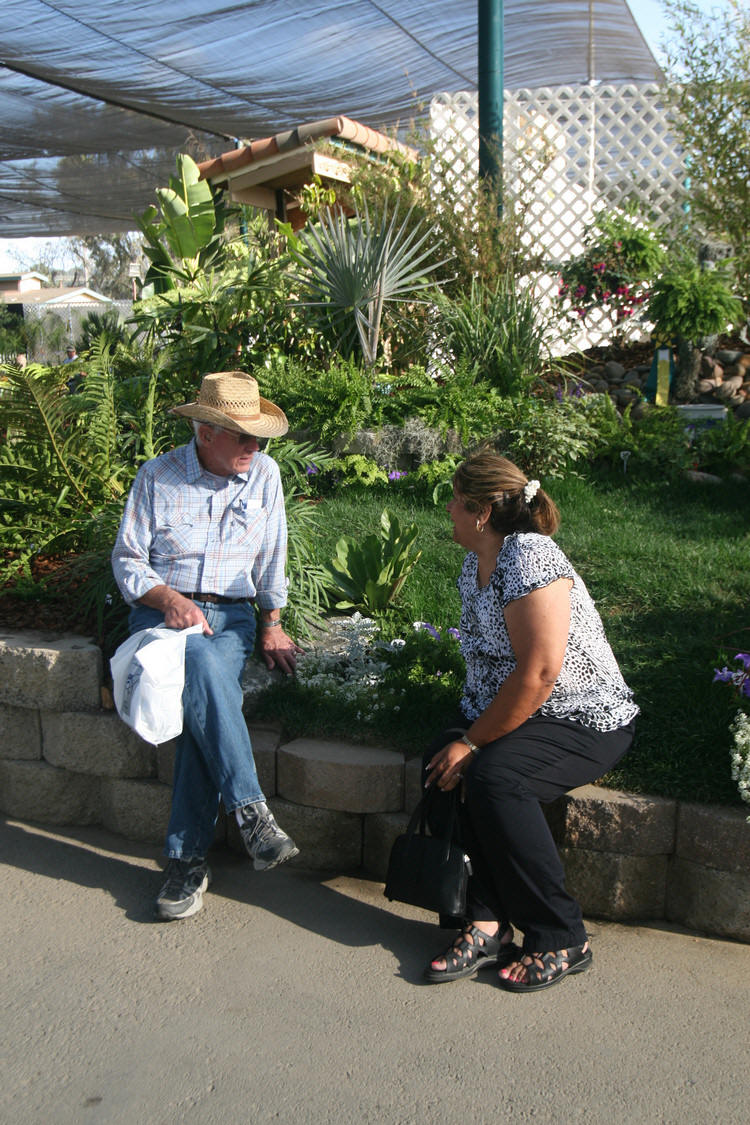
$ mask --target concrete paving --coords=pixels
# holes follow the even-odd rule
[[[4,1073],[0,1085],[0,1121],[20,1125],[103,1125],[375,1123],[382,1125],[435,1125],[510,1121],[542,1123],[718,1123],[730,1125],[750,1120],[748,1065],[750,994],[750,947],[656,926],[626,926],[590,921],[595,966],[538,995],[512,996],[501,991],[490,968],[473,980],[437,986],[422,984],[421,969],[449,938],[421,911],[386,902],[381,885],[364,878],[326,875],[287,868],[260,874],[231,852],[212,855],[214,883],[202,913],[181,923],[153,923],[150,903],[160,883],[158,852],[97,829],[43,827],[3,820],[0,824],[0,947],[3,952]]]

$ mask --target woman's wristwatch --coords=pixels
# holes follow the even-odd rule
[[[479,755],[480,749],[475,743],[471,741],[467,734],[462,734],[458,740],[462,742],[469,748],[470,752],[474,755]]]

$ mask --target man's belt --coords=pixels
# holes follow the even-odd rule
[[[249,600],[248,596],[234,598],[221,595],[215,593],[191,592],[186,592],[181,596],[197,601],[202,601],[207,603],[224,605],[241,603]]]

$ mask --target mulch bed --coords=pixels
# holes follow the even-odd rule
[[[30,630],[73,633],[96,638],[98,630],[95,615],[84,616],[77,610],[69,586],[56,591],[53,578],[69,560],[70,556],[37,556],[30,562],[31,580],[22,576],[17,584],[7,582],[0,592],[0,627],[16,631]],[[42,583],[50,583],[42,588]],[[6,554],[5,559],[13,557]]]

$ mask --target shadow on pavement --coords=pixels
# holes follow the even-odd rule
[[[261,910],[340,945],[351,948],[384,947],[399,960],[398,975],[412,982],[420,981],[424,964],[447,940],[428,913],[385,901],[381,885],[360,872],[341,874],[284,866],[268,872],[254,872],[249,861],[225,848],[215,848],[208,856],[214,878],[201,915],[179,923],[159,923],[153,918],[152,903],[160,885],[163,860],[156,845],[139,844],[96,827],[48,826],[0,818],[0,838],[4,863],[51,879],[104,890],[131,923],[190,927],[222,910],[222,900],[229,900],[253,910]]]

